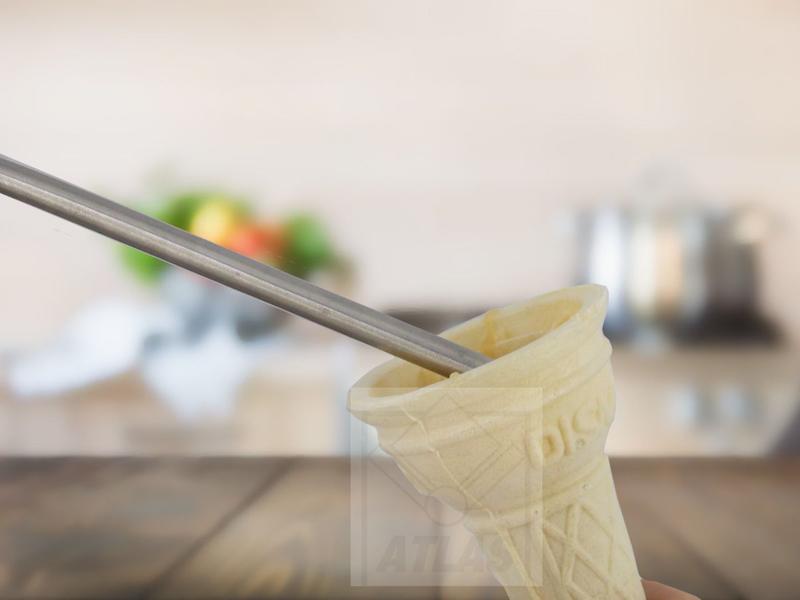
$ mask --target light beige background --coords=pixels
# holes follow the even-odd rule
[[[570,245],[555,225],[565,206],[609,200],[651,163],[681,164],[698,185],[722,204],[750,198],[771,209],[782,223],[765,256],[766,305],[800,338],[800,311],[797,307],[800,210],[800,2],[748,1],[469,2],[455,1],[115,2],[0,0],[0,151],[122,200],[135,200],[160,176],[182,183],[218,182],[260,198],[269,214],[300,203],[323,212],[360,268],[358,298],[379,306],[436,302],[471,305],[504,303],[569,283]],[[0,202],[0,346],[36,343],[91,297],[117,290],[133,291],[100,238],[4,198]]]

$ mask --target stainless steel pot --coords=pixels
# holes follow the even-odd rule
[[[752,206],[727,210],[710,208],[702,202],[659,192],[654,198],[641,195],[624,204],[588,209],[579,213],[577,221],[578,258],[576,281],[602,283],[609,288],[609,310],[606,328],[608,334],[618,338],[656,333],[667,338],[691,338],[751,336],[771,339],[774,333],[758,311],[758,248],[768,229],[767,216]]]

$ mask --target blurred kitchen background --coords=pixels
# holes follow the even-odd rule
[[[603,282],[611,292],[607,333],[614,343],[619,413],[608,443],[612,455],[757,455],[800,449],[800,129],[800,3],[784,0],[549,2],[381,1],[142,1],[136,2],[0,0],[0,151],[436,332],[484,310],[578,282]],[[11,454],[347,454],[351,449],[346,392],[355,379],[386,356],[149,259],[8,198],[0,199],[0,452]]]

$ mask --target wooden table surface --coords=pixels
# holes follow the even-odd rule
[[[67,458],[39,459],[0,459],[0,598],[261,598],[284,597],[331,598],[505,598],[501,587],[351,587],[351,465],[347,459],[297,458],[121,458],[117,459]],[[642,575],[684,588],[707,600],[743,598],[763,600],[800,598],[800,460],[672,459],[625,459],[612,461],[619,495]],[[438,525],[400,501],[411,497],[375,483],[365,503],[390,526],[406,531],[435,533]],[[387,462],[381,466],[392,479],[394,466]]]

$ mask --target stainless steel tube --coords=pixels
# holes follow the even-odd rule
[[[230,287],[435,372],[445,375],[475,368],[489,361],[486,356],[342,297],[282,271],[233,252],[9,158],[0,154],[0,192],[4,194]]]

